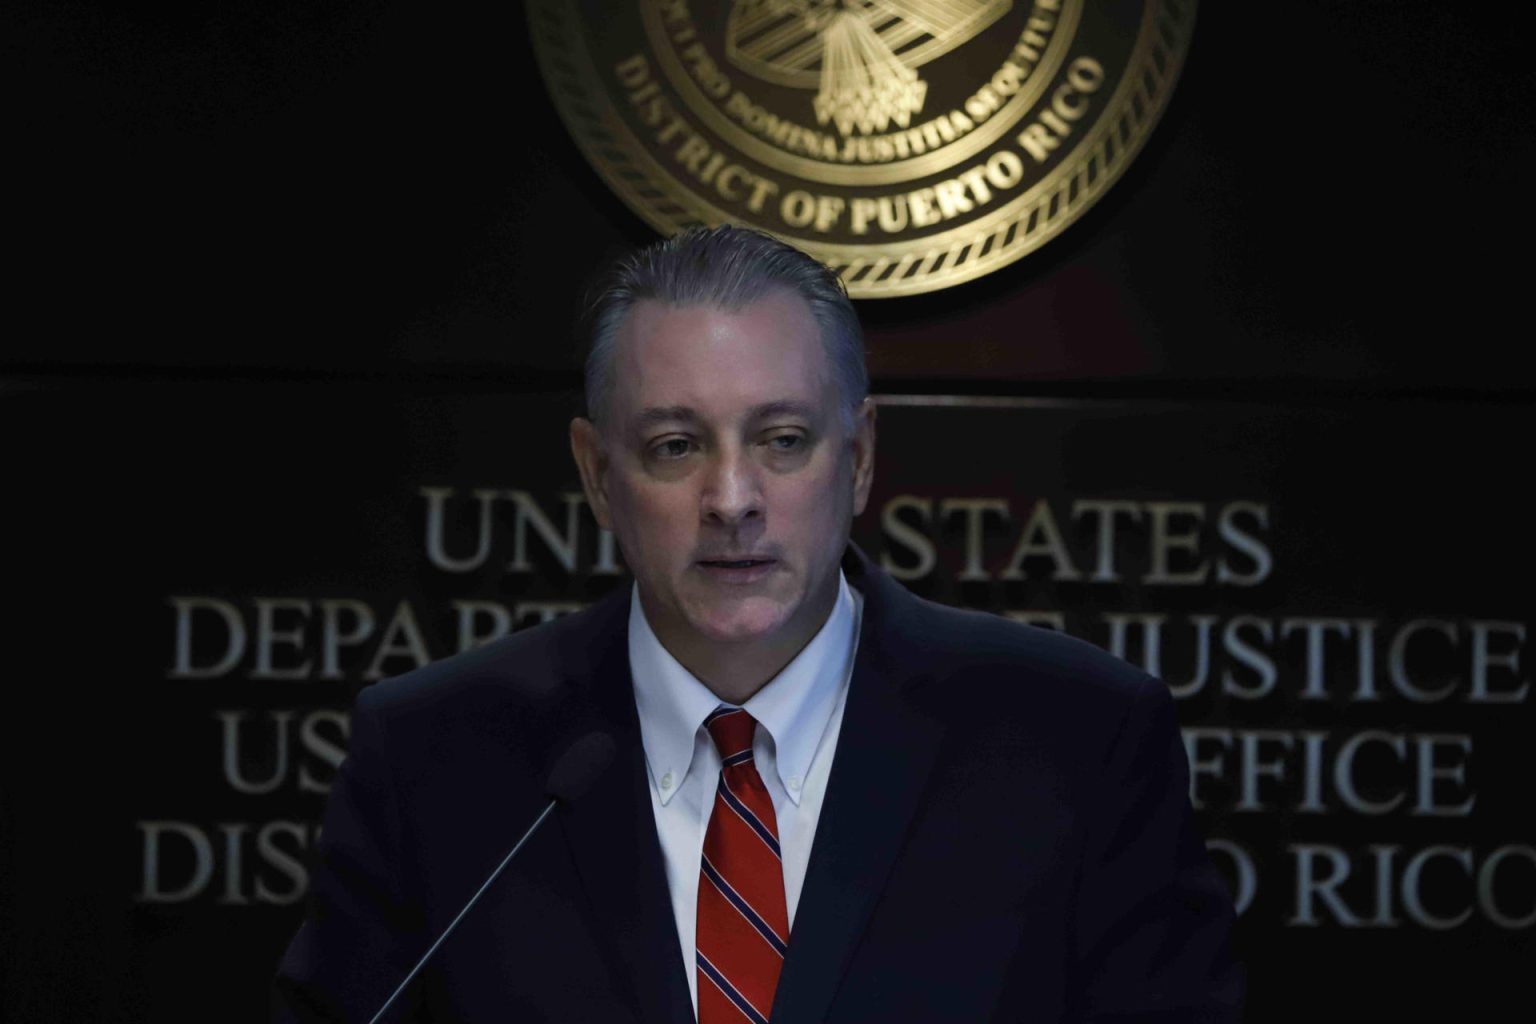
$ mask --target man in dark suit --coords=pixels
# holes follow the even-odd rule
[[[868,499],[876,434],[857,321],[836,277],[799,252],[753,231],[691,231],[623,263],[594,307],[586,417],[572,423],[572,447],[593,512],[615,534],[636,582],[585,611],[370,688],[356,702],[351,745],[327,810],[310,914],[279,969],[277,1020],[367,1020],[541,808],[547,767],[573,737],[599,725],[616,739],[616,760],[586,795],[556,813],[436,955],[393,1019],[619,1021],[1236,1021],[1243,979],[1229,952],[1232,905],[1191,823],[1184,756],[1167,687],[1084,643],[984,614],[944,608],[911,596],[848,543],[850,523]]]

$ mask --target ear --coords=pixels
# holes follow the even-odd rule
[[[571,421],[569,434],[572,454],[580,476],[587,501],[599,526],[607,530],[613,529],[606,487],[607,480],[608,460],[602,446],[602,439],[596,426],[585,418],[577,417]]]
[[[850,442],[853,456],[853,514],[858,515],[865,509],[872,484],[876,435],[876,407],[872,398],[866,396],[856,408],[854,414],[853,434]]]

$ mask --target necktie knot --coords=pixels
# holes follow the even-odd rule
[[[757,724],[750,714],[740,708],[720,706],[704,721],[724,765],[731,766],[751,761],[753,741]]]

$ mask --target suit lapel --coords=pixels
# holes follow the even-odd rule
[[[897,855],[942,741],[942,729],[910,703],[904,690],[921,675],[921,634],[909,615],[917,601],[851,546],[844,571],[865,596],[858,651],[832,769],[773,1011],[774,1021],[810,1022],[824,1019]],[[616,743],[615,763],[584,797],[557,815],[592,906],[595,932],[607,949],[614,971],[627,984],[639,1019],[647,1024],[692,1024],[694,1019],[654,820],[628,662],[628,593],[604,600],[580,645],[562,653],[574,685],[588,697],[582,714],[610,731]]]
[[[843,565],[851,582],[863,592],[865,601],[857,655],[831,772],[772,1014],[774,1021],[809,1022],[823,1020],[900,848],[942,739],[942,728],[915,709],[902,691],[920,671],[920,639],[906,613],[917,604],[895,581],[872,567],[856,546]]]
[[[565,652],[567,665],[586,666],[577,685],[589,692],[590,716],[613,735],[616,745],[615,763],[582,798],[560,811],[559,818],[591,904],[597,938],[607,948],[615,973],[628,984],[639,1019],[647,1024],[690,1024],[694,1019],[653,815],[628,663],[627,644],[628,589],[603,603],[592,629],[580,638],[594,645]]]

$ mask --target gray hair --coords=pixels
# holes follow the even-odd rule
[[[776,289],[786,288],[806,301],[820,327],[821,339],[841,395],[844,429],[851,428],[854,407],[867,396],[869,388],[862,328],[841,278],[811,256],[763,232],[741,226],[725,225],[713,228],[695,227],[642,249],[619,261],[599,284],[585,315],[588,350],[585,362],[585,398],[589,417],[596,421],[608,410],[614,384],[614,351],[618,329],[633,305],[644,298],[682,306],[702,305],[733,312],[746,307]]]

